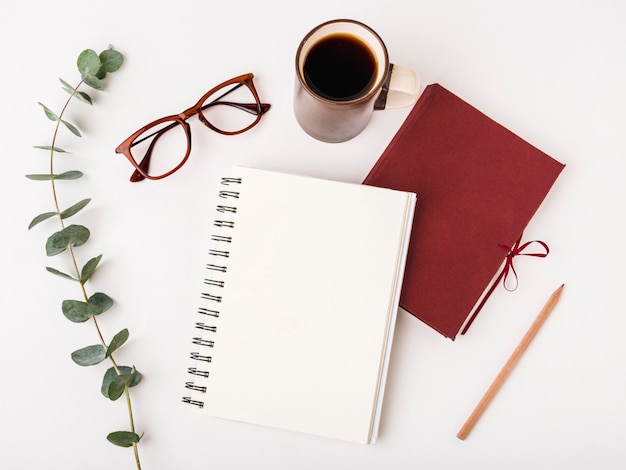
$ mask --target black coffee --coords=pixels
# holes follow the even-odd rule
[[[370,48],[360,39],[352,35],[344,33],[337,33],[324,37],[312,46],[304,62],[304,77],[308,86],[318,95],[331,100],[344,101],[355,99],[365,94],[370,88],[376,77],[377,60]]]

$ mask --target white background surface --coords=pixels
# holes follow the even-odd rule
[[[97,4],[63,0],[52,2],[11,2],[3,7],[0,34],[2,57],[1,121],[3,164],[0,186],[3,213],[0,354],[2,369],[0,460],[4,469],[56,468],[79,469],[134,468],[131,451],[112,446],[105,439],[107,432],[128,427],[123,403],[106,401],[98,392],[104,367],[81,369],[70,361],[69,352],[97,341],[91,324],[73,325],[60,313],[61,300],[80,297],[76,285],[45,273],[44,266],[67,268],[66,258],[46,259],[44,241],[57,227],[52,222],[27,231],[32,216],[52,209],[49,184],[28,181],[23,174],[46,171],[46,155],[31,146],[48,144],[54,126],[43,116],[37,100],[58,111],[65,97],[56,78],[76,82],[75,56],[85,48],[103,49],[112,43],[127,59],[122,69],[108,79],[106,92],[94,94],[96,107],[74,103],[67,116],[83,130],[83,140],[64,133],[58,143],[73,153],[59,160],[59,169],[82,169],[86,178],[59,186],[63,207],[89,196],[93,202],[74,220],[91,228],[92,238],[78,253],[83,261],[102,252],[103,262],[90,287],[113,296],[117,305],[100,320],[107,337],[128,326],[132,339],[117,356],[121,364],[136,365],[146,378],[132,393],[138,429],[146,434],[139,449],[144,469],[204,468],[311,469],[488,469],[619,469],[626,465],[626,409],[624,257],[625,146],[626,10],[621,1],[374,1],[262,2],[124,2],[113,0]],[[363,447],[266,428],[207,419],[191,414],[180,401],[187,362],[188,314],[195,301],[205,211],[215,191],[216,177],[235,163],[360,183],[403,120],[409,109],[377,113],[364,133],[348,143],[331,145],[314,141],[299,129],[292,115],[293,57],[300,38],[318,22],[345,16],[367,22],[385,39],[393,61],[419,70],[424,84],[439,82],[567,166],[526,232],[526,238],[545,240],[552,250],[545,260],[526,258],[515,260],[521,284],[513,294],[498,289],[467,335],[451,343],[404,312],[399,317],[378,445]],[[155,118],[184,110],[216,83],[251,70],[262,98],[274,106],[256,129],[238,137],[223,137],[194,124],[193,156],[180,173],[158,183],[129,184],[130,164],[112,151],[132,131]],[[551,293],[563,281],[566,286],[561,302],[469,438],[462,442],[454,436]]]

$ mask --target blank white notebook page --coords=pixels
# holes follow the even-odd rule
[[[221,209],[210,217],[221,220],[220,229],[209,244],[211,249],[203,289],[208,314],[196,315],[194,322],[202,324],[200,345],[194,345],[200,374],[193,377],[192,403],[201,404],[200,411],[211,416],[281,428],[362,443],[375,443],[384,384],[396,317],[408,242],[415,204],[414,194],[380,188],[236,167],[230,180],[226,180],[217,203]]]

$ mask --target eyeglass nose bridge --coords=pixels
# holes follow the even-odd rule
[[[206,117],[202,111],[207,108],[211,107],[217,104],[222,104],[217,102],[215,103],[210,103],[204,107],[199,104],[184,111],[177,116],[180,121],[184,126],[187,133],[189,133],[189,125],[187,121],[191,116],[197,115],[200,122],[209,128],[218,132],[222,132],[212,124],[210,122]]]

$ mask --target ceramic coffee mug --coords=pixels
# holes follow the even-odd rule
[[[301,42],[296,53],[296,79],[294,97],[294,111],[296,119],[303,130],[316,139],[327,142],[341,142],[353,138],[365,128],[375,110],[403,107],[416,103],[419,92],[419,79],[415,70],[391,64],[385,44],[376,32],[364,24],[354,20],[340,19],[326,22],[316,27],[307,34]]]

